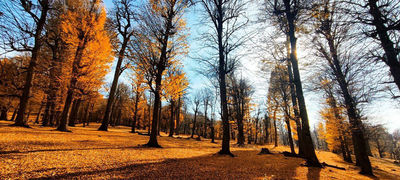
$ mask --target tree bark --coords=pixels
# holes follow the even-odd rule
[[[293,77],[293,75],[291,63],[290,61],[287,61],[287,67],[290,85],[291,98],[295,119],[297,131],[298,143],[298,155],[301,157],[305,156],[304,155],[304,145],[302,139],[302,135],[301,120],[299,117],[299,113],[298,109],[297,100],[294,82]],[[290,59],[290,52],[289,55],[288,59]],[[290,51],[289,43],[288,45],[289,49]]]

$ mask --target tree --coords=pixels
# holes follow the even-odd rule
[[[170,120],[169,127],[170,125],[169,137],[172,137],[174,133],[175,125],[175,121],[176,115],[175,115],[179,109],[177,110],[176,104],[183,95],[188,86],[188,81],[186,77],[186,75],[183,71],[181,65],[172,65],[174,66],[169,69],[168,69],[166,78],[163,85],[164,89],[164,96],[169,100],[170,104]]]
[[[343,159],[347,162],[352,162],[351,158],[351,154],[349,148],[349,142],[347,138],[350,134],[349,133],[350,131],[349,126],[345,119],[342,115],[344,112],[344,108],[339,105],[334,95],[333,89],[334,89],[332,81],[326,79],[322,79],[321,82],[321,87],[324,91],[327,106],[320,113],[325,121],[326,132],[324,138],[328,144],[328,148],[334,152],[336,152],[340,149],[342,153]]]
[[[394,82],[389,82],[395,84],[400,91],[400,64],[398,47],[400,42],[398,38],[400,27],[400,20],[398,15],[400,11],[400,5],[397,1],[383,0],[380,1],[376,0],[366,0],[364,1],[343,1],[346,3],[343,8],[345,12],[351,15],[353,22],[358,23],[361,25],[359,29],[365,37],[368,37],[372,43],[377,43],[382,48],[374,47],[371,51],[370,57],[371,57],[375,60],[385,63],[389,69]],[[394,99],[398,97],[398,95],[394,95]]]
[[[63,17],[62,27],[67,44],[70,46],[73,53],[71,76],[68,88],[67,95],[61,117],[60,123],[57,130],[64,131],[68,131],[66,126],[67,122],[67,118],[70,106],[73,99],[74,92],[77,86],[78,80],[82,75],[82,69],[86,68],[85,61],[89,62],[94,59],[107,62],[111,57],[111,45],[107,33],[104,28],[106,17],[106,12],[98,0],[86,0],[84,1],[67,1],[67,10]]]
[[[48,81],[47,86],[45,91],[47,95],[45,109],[43,118],[42,125],[43,126],[53,125],[56,114],[57,96],[61,88],[60,87],[62,83],[63,76],[68,75],[61,70],[66,67],[62,64],[66,62],[66,58],[64,58],[68,53],[66,49],[67,47],[62,37],[61,23],[62,21],[61,16],[64,12],[65,8],[62,8],[62,1],[54,1],[53,6],[54,9],[50,12],[50,16],[47,23],[45,27],[46,29],[45,43],[46,41],[45,51],[50,51],[49,53],[45,53],[49,62],[47,64],[47,71],[44,71],[47,76]]]
[[[290,105],[290,92],[291,94],[290,87],[289,74],[286,67],[282,65],[278,64],[276,65],[275,65],[274,69],[271,73],[269,92],[269,97],[270,101],[274,101],[274,102],[276,109],[274,113],[275,114],[279,107],[280,112],[282,112],[287,129],[288,135],[288,141],[291,149],[291,153],[295,154],[294,147],[294,145],[292,135],[292,130],[290,120],[292,119],[296,120],[292,115],[292,111]]]
[[[355,92],[351,90],[351,81],[355,81],[356,75],[363,71],[364,67],[360,67],[353,63],[346,63],[346,51],[342,49],[342,45],[349,39],[348,32],[351,26],[341,23],[343,16],[337,14],[336,7],[339,5],[335,2],[331,2],[328,0],[323,2],[315,7],[313,15],[316,20],[317,33],[323,37],[314,41],[318,49],[319,55],[325,59],[328,66],[333,74],[336,81],[340,88],[341,93],[344,99],[344,103],[346,107],[347,113],[351,127],[354,148],[356,157],[357,165],[361,166],[361,173],[364,174],[372,175],[372,169],[366,149],[367,145],[364,136],[363,127],[357,101]],[[363,76],[367,75],[367,72],[360,75]]]
[[[191,138],[194,138],[194,135],[196,131],[197,116],[199,111],[199,109],[201,105],[201,99],[200,94],[197,94],[193,97],[192,102],[192,107],[194,114],[192,129]],[[200,135],[198,134],[197,134],[198,136]]]
[[[232,102],[234,111],[233,113],[237,122],[238,130],[238,136],[237,143],[239,146],[243,146],[245,141],[243,128],[244,130],[244,119],[246,114],[249,113],[250,109],[249,105],[251,98],[251,96],[254,92],[252,86],[248,84],[247,80],[243,78],[238,79],[234,76],[232,77],[231,78],[231,86],[228,94],[232,98]]]
[[[391,140],[390,135],[387,131],[383,126],[384,125],[377,124],[379,125],[367,125],[365,129],[366,129],[366,134],[369,138],[368,139],[372,141],[377,151],[380,158],[384,158],[385,156],[384,152],[388,152],[389,148],[392,144]]]
[[[134,103],[133,108],[134,106],[133,113],[133,119],[131,131],[133,133],[135,133],[136,126],[138,119],[139,105],[141,98],[143,95],[145,90],[144,85],[143,85],[145,81],[144,80],[143,72],[135,66],[132,66],[134,76],[132,78],[133,83],[132,84],[132,89],[134,93]]]
[[[208,113],[209,109],[207,108],[210,106],[212,99],[210,98],[212,98],[211,94],[212,94],[211,90],[209,88],[205,88],[201,90],[202,97],[202,101],[204,110],[204,118],[205,116],[204,123],[204,130],[203,137],[206,138],[207,138],[207,124],[209,121]]]
[[[39,0],[35,3],[27,0],[20,0],[19,2],[15,1],[4,2],[1,7],[4,14],[2,14],[3,18],[6,22],[2,22],[2,37],[4,37],[5,44],[13,51],[24,52],[30,52],[31,56],[28,67],[27,67],[24,87],[20,99],[19,108],[14,126],[30,127],[25,123],[24,118],[26,109],[29,99],[34,73],[34,69],[37,63],[40,49],[43,44],[43,31],[49,11],[50,11],[52,2],[49,0]],[[32,8],[34,7],[40,7],[38,8]]]
[[[158,144],[157,137],[158,121],[160,114],[159,114],[161,103],[162,82],[164,73],[173,63],[176,57],[186,53],[186,36],[184,33],[185,27],[185,23],[182,16],[188,4],[188,1],[166,0],[155,1],[151,0],[146,3],[145,7],[141,13],[140,20],[138,27],[138,31],[134,41],[130,44],[132,58],[139,67],[144,71],[146,80],[152,93],[154,93],[154,106],[151,133],[149,141],[146,145],[150,147],[162,147]]]
[[[99,130],[106,131],[108,130],[108,127],[110,115],[111,105],[114,99],[116,89],[118,84],[118,80],[123,71],[127,68],[125,67],[121,67],[125,56],[125,52],[127,48],[129,42],[131,38],[135,33],[134,28],[134,22],[136,18],[135,9],[134,11],[133,1],[127,0],[113,0],[114,8],[111,13],[112,29],[115,29],[118,33],[119,38],[120,36],[118,55],[118,60],[115,69],[114,77],[112,83],[109,94],[107,103],[106,108],[103,119],[102,124],[99,128]]]
[[[218,51],[218,55],[217,62],[206,61],[213,66],[210,68],[217,72],[219,85],[221,109],[221,117],[223,125],[223,131],[222,148],[219,152],[219,154],[225,154],[233,156],[233,155],[230,151],[230,131],[228,115],[227,94],[226,79],[226,75],[233,71],[237,66],[239,60],[232,54],[238,47],[242,46],[246,39],[245,36],[238,36],[238,33],[244,28],[248,21],[239,19],[244,17],[245,2],[238,0],[199,0],[198,2],[203,7],[207,17],[211,23],[211,27],[216,34],[203,34],[207,37],[208,45]]]
[[[315,150],[312,141],[309,125],[308,115],[304,98],[302,84],[298,64],[297,52],[296,23],[300,17],[303,10],[307,9],[306,5],[310,5],[307,0],[281,0],[279,1],[275,1],[267,4],[272,12],[272,15],[281,19],[284,19],[284,26],[287,31],[287,35],[289,36],[290,48],[290,59],[292,67],[293,77],[293,81],[295,85],[296,91],[296,95],[299,107],[299,114],[301,118],[302,127],[300,135],[302,136],[301,140],[303,143],[304,156],[307,160],[307,165],[317,167],[322,167],[315,153]]]

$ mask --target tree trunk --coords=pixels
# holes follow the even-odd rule
[[[151,94],[150,92],[150,96],[148,108],[148,133],[150,136],[151,122],[151,117],[152,119],[151,114],[151,110],[152,106],[151,108],[152,98]]]
[[[138,110],[138,106],[140,98],[138,91],[136,91],[135,101],[134,108],[134,115],[131,129],[131,133],[135,133],[136,124],[137,122]]]
[[[176,108],[176,125],[175,134],[178,135],[179,135],[180,125],[180,113],[181,101],[181,97],[179,96],[178,100],[178,104]]]
[[[293,77],[291,62],[289,61],[287,61],[287,67],[290,85],[291,99],[293,108],[294,116],[296,124],[298,141],[298,155],[301,157],[305,156],[304,155],[304,147],[302,139],[301,118],[300,120],[299,115],[298,109],[297,100],[294,82]],[[290,50],[289,42],[289,40],[287,45],[289,50]],[[288,59],[290,59],[290,52],[289,55]]]
[[[214,121],[215,120],[211,119],[211,143],[215,143],[215,134],[214,125]]]
[[[113,80],[109,95],[107,102],[106,108],[103,119],[102,124],[99,128],[98,130],[103,131],[108,131],[108,127],[109,123],[110,113],[112,107],[113,101],[114,103],[115,92],[117,88],[118,84],[118,80],[122,72],[121,71],[121,66],[125,55],[125,51],[129,40],[128,38],[123,38],[123,42],[122,43],[121,48],[119,51],[117,64],[116,66]]]
[[[266,115],[265,120],[264,126],[265,136],[264,143],[268,143],[269,141],[268,142],[269,136],[269,132],[268,132],[270,121],[269,117],[267,116]]]
[[[274,147],[278,147],[278,136],[277,132],[276,117],[276,113],[277,109],[275,108],[273,115],[274,132]]]
[[[287,126],[288,134],[288,138],[291,151],[292,154],[295,154],[294,146],[293,141],[291,129],[290,120],[288,116],[286,114],[285,116],[285,122]]]
[[[1,106],[0,109],[1,109],[0,116],[0,120],[7,120],[7,108],[3,106]]]
[[[80,37],[80,41],[75,54],[72,70],[72,75],[68,89],[63,111],[61,116],[60,123],[57,129],[57,130],[62,131],[68,131],[67,126],[67,119],[70,106],[73,99],[73,95],[74,91],[77,81],[79,68],[80,64],[83,54],[84,49],[86,48],[87,42],[88,41],[87,37]]]
[[[156,78],[156,88],[154,92],[154,100],[153,117],[151,127],[151,132],[149,141],[146,145],[150,147],[161,147],[158,143],[157,138],[157,134],[158,130],[159,110],[161,102],[160,94],[161,90],[161,86],[162,74],[159,73]]]
[[[88,121],[89,108],[90,102],[91,101],[88,101],[86,107],[85,106],[85,111],[82,119],[83,123],[83,127],[87,126],[85,125]]]
[[[207,106],[209,105],[205,105],[205,112],[204,116],[205,115],[204,123],[204,127],[203,131],[204,129],[203,136],[205,138],[207,138],[207,118],[208,120],[207,115]]]
[[[77,116],[81,102],[81,99],[78,99],[74,100],[71,110],[69,118],[68,126],[76,127],[75,126],[75,122],[77,118]]]
[[[336,77],[336,81],[337,81],[341,90],[345,102],[347,113],[351,127],[353,142],[356,158],[356,160],[361,167],[361,174],[365,174],[372,175],[372,169],[370,161],[368,157],[367,149],[367,145],[364,136],[363,127],[360,116],[357,109],[356,104],[348,89],[349,87],[342,70],[342,67],[340,63],[338,58],[337,51],[334,44],[333,39],[327,38],[328,42],[332,59],[330,63],[330,66],[334,72]]]
[[[24,119],[24,116],[29,99],[31,86],[32,86],[32,82],[34,74],[34,69],[37,63],[38,58],[40,49],[42,45],[42,31],[44,28],[46,22],[47,14],[50,8],[50,6],[49,8],[50,2],[48,1],[44,1],[40,8],[41,14],[36,24],[36,29],[34,35],[34,44],[33,48],[31,52],[31,59],[27,68],[26,73],[25,83],[23,89],[22,94],[20,97],[19,105],[19,109],[15,122],[14,126],[30,127],[25,123]]]
[[[157,126],[158,124],[157,129],[157,135],[160,136],[161,125],[162,115],[162,110],[161,97],[160,100],[160,106],[158,112],[158,121]]]
[[[226,80],[225,57],[225,50],[223,36],[223,32],[224,30],[223,25],[224,11],[222,5],[222,0],[218,0],[217,11],[218,17],[216,21],[217,21],[217,35],[219,56],[218,65],[219,87],[220,92],[221,114],[221,119],[223,124],[223,128],[222,147],[220,151],[219,150],[219,154],[225,154],[233,156],[233,155],[230,151],[230,132],[228,114],[227,99]]]
[[[244,134],[243,121],[243,117],[241,116],[239,117],[238,118],[237,122],[238,130],[238,134],[237,143],[239,146],[243,146],[245,142]]]
[[[171,112],[170,121],[170,126],[169,137],[173,137],[175,127],[173,126],[175,126],[174,119],[175,116],[174,115],[175,102],[172,100],[171,101],[171,106],[170,104],[171,108],[170,106],[171,111],[170,114]]]
[[[41,113],[44,103],[42,102],[37,114],[36,121],[35,119],[35,124],[39,124],[39,121]],[[44,99],[43,100],[44,102]]]
[[[292,12],[291,7],[290,0],[284,0],[286,18],[287,18],[289,29],[290,48],[291,50],[290,57],[293,68],[294,81],[296,88],[296,93],[299,105],[299,113],[302,120],[302,136],[301,140],[303,141],[304,145],[304,156],[307,161],[307,165],[315,167],[322,167],[315,153],[314,145],[312,141],[309,125],[308,115],[304,98],[301,80],[298,66],[296,50],[296,43],[297,39],[295,36],[295,14],[293,14],[297,12]]]
[[[10,121],[14,121],[18,110],[18,108],[15,108],[11,119]]]
[[[192,130],[191,138],[194,138],[194,135],[196,128],[197,112],[197,108],[194,115]]]

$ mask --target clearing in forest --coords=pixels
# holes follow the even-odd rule
[[[359,169],[352,164],[346,163],[338,155],[328,152],[319,151],[317,154],[320,161],[333,165],[346,168],[346,171],[328,167],[320,169],[301,166],[303,159],[283,156],[281,152],[289,149],[285,147],[277,147],[267,146],[275,154],[269,155],[257,155],[261,148],[266,146],[257,146],[250,145],[240,148],[234,145],[232,140],[232,151],[236,157],[214,155],[220,148],[220,141],[211,144],[209,139],[203,139],[199,141],[183,136],[171,138],[164,135],[158,139],[163,148],[145,148],[140,146],[147,142],[149,137],[141,135],[129,133],[130,127],[121,127],[111,128],[109,132],[97,131],[98,124],[92,124],[88,127],[70,127],[72,133],[54,131],[54,128],[34,126],[30,128],[9,127],[10,122],[0,120],[0,179],[28,179],[32,178],[81,179],[107,179],[111,178],[156,179],[160,178],[165,179],[376,179],[358,174]],[[400,167],[393,164],[392,160],[371,158],[372,164],[377,179],[395,179],[400,177]]]

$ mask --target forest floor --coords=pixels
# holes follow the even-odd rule
[[[286,157],[279,153],[289,149],[285,147],[261,146],[248,145],[238,148],[232,140],[232,151],[237,157],[215,155],[220,149],[220,141],[211,144],[209,139],[204,139],[197,141],[186,136],[174,137],[158,137],[159,143],[164,148],[147,148],[140,146],[148,142],[148,136],[129,133],[130,127],[111,127],[108,132],[101,132],[96,130],[99,124],[92,124],[88,127],[69,127],[72,132],[60,132],[48,127],[31,126],[32,128],[9,127],[10,122],[0,120],[0,179],[108,179],[112,178],[153,179],[400,179],[400,166],[394,165],[393,160],[385,159],[371,158],[374,171],[376,177],[369,177],[358,174],[358,168],[352,164],[346,163],[337,155],[329,152],[317,151],[320,161],[333,165],[346,168],[346,170],[341,170],[329,167],[321,168],[303,167],[304,160],[300,158]],[[257,155],[262,147],[267,147],[274,153],[267,155]]]

